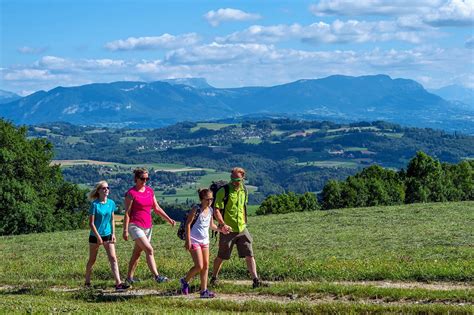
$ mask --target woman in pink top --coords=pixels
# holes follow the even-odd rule
[[[131,284],[140,280],[133,277],[135,271],[142,251],[145,252],[148,266],[153,275],[155,280],[159,283],[168,281],[167,277],[163,276],[158,273],[154,257],[154,251],[151,244],[152,224],[151,209],[174,227],[175,221],[169,217],[159,205],[153,191],[150,187],[146,186],[146,182],[149,180],[148,171],[143,168],[134,169],[134,174],[135,186],[129,189],[125,195],[125,215],[123,225],[123,238],[127,241],[130,235],[135,242],[135,245],[129,265],[127,278],[127,282]]]

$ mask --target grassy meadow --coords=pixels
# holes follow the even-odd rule
[[[333,312],[358,312],[381,313],[389,312],[472,313],[474,298],[474,202],[438,203],[336,210],[249,217],[249,229],[254,238],[254,249],[260,277],[270,282],[270,286],[251,290],[244,261],[233,255],[232,259],[224,264],[220,279],[228,280],[215,289],[220,298],[209,301],[177,296],[178,281],[192,265],[191,258],[176,235],[176,229],[166,225],[155,225],[152,242],[156,251],[156,259],[159,271],[172,279],[169,284],[156,284],[151,280],[144,258],[140,262],[136,276],[144,280],[126,294],[116,294],[110,290],[113,284],[104,249],[100,253],[93,274],[93,289],[77,289],[81,286],[88,253],[88,230],[0,237],[0,253],[2,260],[0,267],[0,312],[103,312],[299,312],[310,313]],[[120,238],[116,245],[121,273],[124,278],[133,243]],[[211,260],[216,256],[217,244],[211,239]],[[135,291],[145,294],[128,294]],[[121,235],[121,227],[116,234]],[[394,287],[390,283],[401,284]]]

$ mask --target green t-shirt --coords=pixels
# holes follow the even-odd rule
[[[232,184],[228,184],[229,186],[229,194],[227,204],[225,209],[224,218],[224,222],[231,227],[234,232],[241,232],[245,229],[246,225],[245,220],[245,206],[248,201],[248,197],[243,186],[241,186],[237,191]],[[225,190],[223,187],[219,189],[216,195],[215,208],[224,209],[224,204]]]

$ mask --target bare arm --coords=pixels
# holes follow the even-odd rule
[[[98,232],[98,231],[94,223],[95,219],[95,215],[89,215],[89,224],[90,228],[96,237],[98,242],[98,244],[103,244],[102,239]]]
[[[214,212],[214,215],[219,224],[220,225],[224,225],[225,223],[222,216],[221,211],[221,209],[217,208],[216,208]]]
[[[230,232],[232,232],[232,228],[230,226],[226,225],[224,221],[221,213],[219,208],[216,208],[214,211],[214,215],[217,220],[219,224],[219,225],[216,230],[217,231],[227,234]],[[211,219],[212,223],[210,223],[215,225],[213,221]],[[211,227],[212,229],[212,224]],[[219,230],[220,228],[220,231]]]
[[[157,214],[173,226],[175,225],[175,221],[169,217],[166,213],[159,205],[156,199],[156,197],[152,197],[154,198],[154,203],[153,208],[155,213]]]
[[[123,223],[123,236],[124,240],[128,240],[128,227],[130,219],[130,213],[133,202],[133,199],[127,194],[125,197],[124,201],[125,207],[125,213]]]
[[[114,212],[112,212],[111,217],[111,223],[112,233],[112,237],[111,242],[114,243],[116,242],[115,231],[115,219]]]
[[[193,207],[190,213],[187,218],[185,229],[186,229],[186,233],[185,248],[188,250],[192,249],[191,248],[190,231],[191,233],[191,225],[196,212],[196,208]]]

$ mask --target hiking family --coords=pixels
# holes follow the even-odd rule
[[[200,203],[194,206],[188,211],[179,228],[177,234],[184,242],[184,247],[190,253],[193,263],[186,275],[180,279],[180,292],[186,295],[190,293],[190,287],[189,283],[196,275],[200,275],[200,298],[214,298],[216,294],[208,289],[209,249],[210,240],[209,228],[219,234],[218,254],[213,263],[213,268],[210,286],[216,286],[219,280],[218,276],[224,261],[230,259],[234,244],[240,258],[245,258],[247,268],[253,280],[252,287],[257,289],[261,284],[257,273],[257,269],[252,246],[252,237],[247,229],[247,217],[246,206],[248,202],[248,192],[244,185],[245,173],[244,168],[236,167],[231,170],[230,182],[220,185],[213,184],[208,188],[198,190]],[[128,266],[126,281],[121,281],[115,249],[116,242],[114,213],[116,209],[116,203],[108,197],[110,190],[107,181],[99,181],[88,195],[91,202],[89,213],[89,259],[86,266],[85,281],[85,286],[90,286],[92,269],[97,257],[99,248],[102,244],[106,251],[115,283],[115,287],[117,291],[125,290],[140,280],[134,276],[141,254],[145,252],[147,266],[156,282],[161,283],[170,281],[167,277],[158,272],[154,256],[154,250],[151,244],[152,228],[152,210],[172,226],[177,223],[159,206],[153,189],[146,184],[150,179],[148,171],[143,168],[138,168],[133,171],[135,184],[124,195],[125,213],[123,224],[123,238],[126,242],[131,238],[134,242],[134,246]]]

